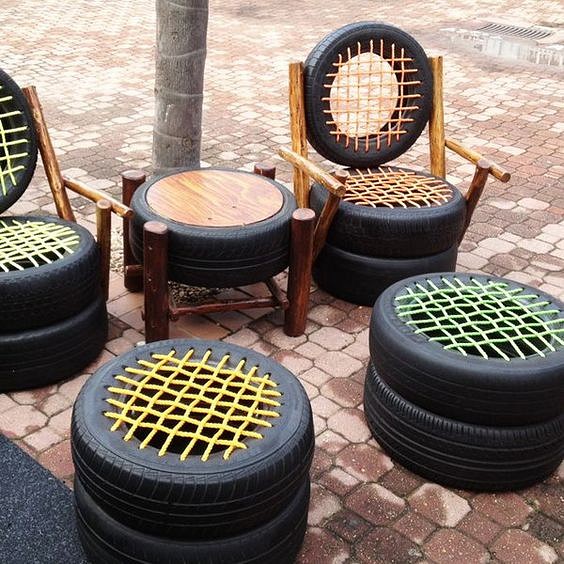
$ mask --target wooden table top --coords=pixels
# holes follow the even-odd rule
[[[250,224],[269,218],[281,209],[283,202],[283,195],[273,182],[260,175],[233,170],[202,169],[175,173],[159,180],[149,187],[146,194],[147,202],[154,211],[163,217],[186,224],[209,227],[230,227]]]

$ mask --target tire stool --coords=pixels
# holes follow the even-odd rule
[[[71,428],[72,455],[76,470],[76,496],[79,531],[86,551],[93,562],[122,561],[148,562],[173,561],[208,562],[293,562],[305,534],[309,495],[309,474],[314,446],[311,407],[303,387],[293,375],[271,359],[247,349],[218,341],[167,340],[143,345],[105,365],[83,386],[74,407]]]
[[[487,491],[515,489],[528,486],[550,475],[558,466],[564,454],[564,304],[539,290],[508,280],[477,274],[441,273],[405,279],[385,290],[375,304],[371,321],[369,345],[371,358],[365,384],[365,412],[370,429],[381,446],[408,468],[434,481],[456,487]]]

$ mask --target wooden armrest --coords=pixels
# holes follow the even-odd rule
[[[333,194],[341,198],[345,195],[346,189],[345,185],[333,176],[326,172],[317,165],[293,151],[285,148],[280,148],[278,152],[280,156],[313,179],[321,184],[329,191]]]
[[[463,146],[459,143],[451,139],[445,139],[445,145],[454,152],[476,165],[480,160],[484,161],[485,160],[483,156],[477,152]],[[510,173],[495,163],[490,161],[489,164],[489,173],[497,179],[505,183],[509,181],[511,176]]]
[[[107,200],[111,205],[112,211],[123,218],[130,218],[133,214],[133,210],[118,200],[110,196],[99,190],[89,187],[82,182],[71,179],[67,177],[63,177],[64,186],[69,189],[87,198],[94,202],[98,202],[102,200]]]

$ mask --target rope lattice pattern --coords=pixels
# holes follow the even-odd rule
[[[125,367],[126,375],[115,375],[115,380],[121,385],[107,388],[110,393],[119,397],[110,397],[106,401],[118,410],[105,412],[105,416],[116,420],[110,431],[116,431],[122,424],[129,428],[123,439],[129,442],[134,436],[141,441],[139,448],[150,446],[158,449],[158,455],[163,456],[168,452],[180,453],[180,460],[184,460],[191,454],[201,454],[201,461],[206,461],[213,452],[224,450],[223,458],[227,460],[235,449],[247,449],[245,442],[248,438],[262,439],[263,435],[257,431],[258,427],[272,427],[268,418],[280,417],[275,409],[281,405],[275,398],[282,396],[269,374],[259,375],[257,366],[246,369],[246,359],[240,360],[235,368],[228,368],[230,356],[226,354],[216,365],[209,362],[212,351],[208,350],[201,359],[194,358],[194,349],[190,349],[182,356],[176,356],[176,351],[172,350],[167,354],[152,354],[153,362],[139,359],[137,367]]]
[[[355,151],[364,150],[366,153],[369,149],[371,135],[376,135],[375,150],[380,150],[383,143],[388,147],[406,133],[405,125],[414,120],[408,116],[412,110],[418,110],[417,100],[422,95],[411,90],[422,82],[414,79],[413,74],[419,70],[410,66],[414,59],[407,56],[403,47],[399,48],[393,43],[389,46],[384,46],[384,39],[377,42],[370,40],[367,52],[358,41],[356,49],[348,47],[345,56],[339,53],[337,62],[332,63],[336,70],[325,75],[329,83],[323,85],[330,89],[328,97],[321,98],[323,102],[329,102],[329,109],[323,111],[328,114],[326,124],[332,128],[331,134],[335,135],[338,142],[344,136],[346,148],[351,146],[351,139]]]
[[[27,146],[29,141],[25,133],[29,128],[25,125],[17,125],[18,122],[23,123],[23,119],[17,119],[24,114],[13,106],[13,97],[2,92],[3,87],[0,83],[0,195],[6,196],[9,188],[17,184],[16,172],[17,173],[25,169],[25,160],[29,155],[27,151]]]
[[[564,318],[561,311],[542,298],[525,288],[515,288],[500,280],[482,280],[475,278],[464,280],[455,277],[443,278],[439,284],[429,279],[406,288],[406,292],[396,297],[395,309],[398,316],[418,334],[423,334],[431,341],[438,342],[447,350],[455,351],[465,356],[474,355],[486,358],[501,358],[509,361],[513,358],[523,359],[535,355],[545,357],[547,353],[556,351],[564,346]]]
[[[343,199],[357,205],[376,207],[405,207],[415,207],[419,208],[426,207],[441,206],[452,199],[452,188],[439,178],[435,178],[418,174],[414,171],[400,170],[387,167],[379,167],[376,172],[369,169],[363,171],[359,170],[352,171],[346,182],[347,191]]]
[[[67,254],[73,254],[79,245],[79,235],[68,226],[50,222],[32,221],[4,220],[0,219],[0,271],[6,272],[40,266],[51,263],[62,258]]]

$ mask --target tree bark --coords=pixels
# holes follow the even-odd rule
[[[156,33],[155,118],[153,140],[153,167],[156,172],[165,172],[169,169],[178,167],[197,168],[200,164],[203,89],[208,15],[208,0],[156,0],[157,29]]]

